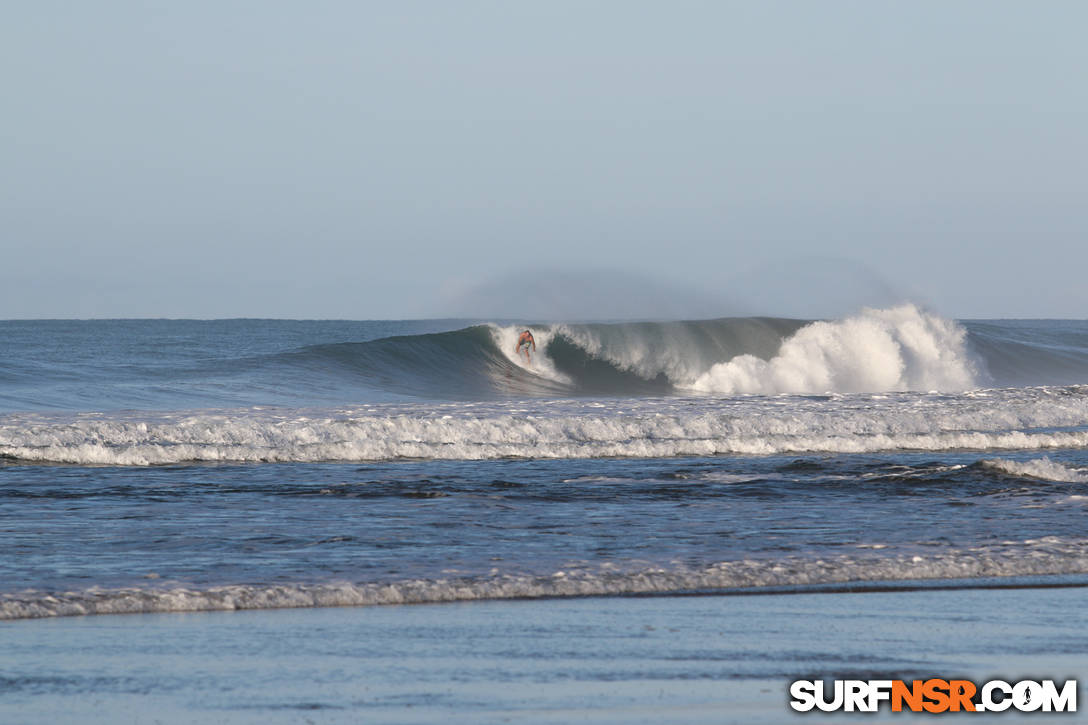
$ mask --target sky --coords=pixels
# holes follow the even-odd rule
[[[0,318],[243,317],[394,319],[427,317],[660,318],[764,314],[807,318],[840,316],[863,306],[911,301],[951,317],[1088,317],[1088,4],[1080,2],[923,1],[715,2],[238,1],[76,3],[30,0],[6,4],[0,30],[0,255]]]

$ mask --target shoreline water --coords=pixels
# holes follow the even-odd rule
[[[473,723],[779,723],[804,717],[788,709],[788,683],[794,679],[965,677],[974,680],[1036,678],[1073,679],[1088,669],[1088,634],[1079,615],[1088,609],[1088,587],[963,589],[772,594],[757,596],[625,597],[473,602],[412,606],[88,617],[11,622],[4,625],[6,645],[0,656],[4,687],[0,715],[4,722],[165,723]],[[928,722],[933,718],[884,711],[877,715],[840,714],[835,721]],[[1013,714],[972,717],[972,722],[1020,722]],[[1078,722],[1078,714],[1051,714],[1047,720]]]
[[[557,584],[552,577],[509,579],[492,583],[484,582],[380,582],[358,585],[335,583],[320,585],[295,585],[287,583],[258,587],[239,585],[215,587],[208,590],[135,588],[110,591],[96,587],[82,592],[10,592],[0,594],[0,621],[98,616],[133,616],[153,614],[172,614],[429,605],[480,602],[563,601],[567,600],[690,597],[752,597],[827,594],[832,595],[930,591],[1088,588],[1088,573],[904,579],[822,581],[813,583],[678,587],[673,577],[663,577],[665,586],[604,591],[594,582],[560,580]],[[762,568],[753,561],[751,569]]]

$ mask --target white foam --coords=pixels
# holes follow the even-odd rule
[[[976,387],[976,368],[965,347],[966,332],[962,327],[908,304],[885,310],[868,309],[856,316],[840,321],[811,323],[784,341],[777,356],[767,362],[749,354],[716,365],[693,381],[690,387],[698,391],[729,394],[742,393],[770,394],[797,393],[962,390]]]
[[[1047,457],[1025,461],[1020,461],[997,459],[983,461],[982,465],[992,469],[1017,476],[1029,477],[1047,481],[1082,483],[1088,482],[1088,471],[1081,469],[1076,469],[1054,461]]]
[[[881,396],[839,396],[829,400],[787,396],[720,399],[671,398],[424,405],[394,404],[330,410],[256,409],[187,412],[162,415],[138,413],[66,415],[12,414],[0,417],[0,455],[30,461],[86,464],[143,465],[198,461],[368,461],[404,458],[477,460],[503,458],[662,457],[688,455],[801,453],[806,452],[855,453],[903,450],[1039,450],[1088,447],[1088,397],[1082,389],[1047,389],[1043,388],[940,396],[906,393]]]
[[[1088,540],[1044,539],[945,551],[923,555],[911,551],[847,554],[816,559],[796,558],[726,560],[704,568],[656,567],[625,571],[607,565],[596,569],[567,569],[545,576],[494,574],[479,578],[467,577],[363,583],[240,585],[199,588],[173,585],[58,592],[28,591],[0,594],[0,620],[79,615],[411,604],[498,599],[669,593],[771,587],[797,587],[842,583],[1088,574]]]

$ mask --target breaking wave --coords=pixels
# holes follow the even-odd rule
[[[111,589],[97,587],[81,591],[58,592],[26,591],[0,594],[0,620],[87,615],[386,605],[485,600],[645,594],[719,593],[766,588],[794,589],[831,584],[886,583],[1003,577],[1029,577],[1088,574],[1088,541],[1046,537],[1038,539],[930,553],[846,554],[814,560],[799,557],[726,561],[702,568],[651,568],[623,572],[607,566],[592,570],[557,571],[549,576],[511,575],[356,583],[229,585],[199,589],[176,585]]]
[[[768,318],[730,318],[708,321],[533,325],[537,349],[529,363],[514,350],[521,327],[486,324],[448,332],[317,346],[279,356],[278,363],[307,367],[331,367],[384,390],[411,395],[449,399],[484,399],[501,395],[560,396],[688,394],[871,392],[917,390],[963,390],[977,386],[980,375],[965,342],[966,331],[960,326],[907,304],[890,310],[867,310],[855,317],[830,323]]]
[[[844,393],[914,390],[964,390],[977,386],[978,372],[965,344],[966,330],[954,323],[920,311],[909,305],[887,310],[869,310],[855,317],[835,322],[816,322],[806,326],[784,341],[776,355],[768,361],[748,353],[715,365],[696,380],[692,386],[699,391],[722,393],[816,393],[828,391]]]
[[[1018,461],[998,459],[982,461],[982,465],[988,469],[1018,477],[1026,477],[1046,481],[1076,483],[1088,483],[1088,471],[1071,467],[1044,457],[1044,458],[1025,461]]]
[[[485,324],[448,332],[317,346],[281,355],[278,362],[310,367],[330,365],[375,387],[414,396],[451,400],[486,399],[511,395],[548,397],[605,395],[841,393],[960,391],[986,386],[1075,384],[1088,381],[1088,336],[1077,330],[1051,332],[1052,339],[1026,340],[1014,325],[953,322],[909,304],[887,309],[868,309],[840,321],[809,321],[772,318],[727,318],[702,321],[532,325],[538,349],[528,364],[514,350],[520,326]]]

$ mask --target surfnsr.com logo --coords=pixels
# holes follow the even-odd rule
[[[1000,680],[992,680],[979,685],[967,680],[933,678],[908,682],[901,680],[834,680],[830,688],[821,680],[797,680],[790,684],[791,707],[798,712],[821,711],[876,712],[883,703],[888,703],[892,712],[936,713],[953,712],[1002,712],[1011,708],[1021,712],[1077,712],[1077,680],[1067,680],[1060,687],[1052,680],[1008,682]]]

